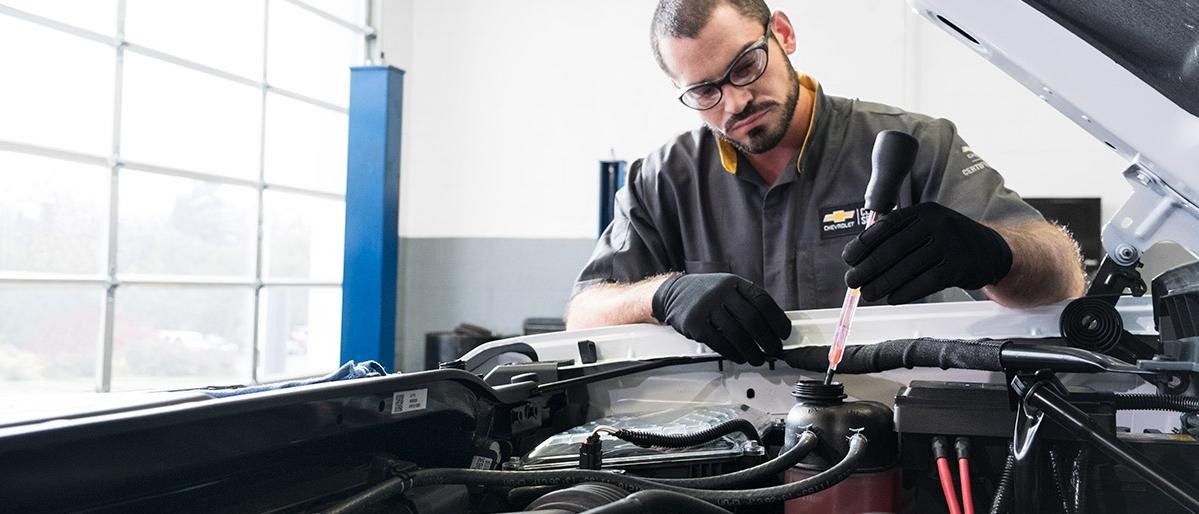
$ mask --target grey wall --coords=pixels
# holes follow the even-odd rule
[[[397,309],[397,370],[416,371],[423,367],[425,333],[450,330],[465,321],[505,334],[520,334],[525,317],[561,317],[575,278],[590,255],[594,245],[593,239],[444,238],[402,238],[400,242],[400,296]]]

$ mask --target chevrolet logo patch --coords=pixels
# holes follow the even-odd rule
[[[863,231],[867,214],[863,203],[856,203],[847,205],[823,207],[818,211],[821,216],[821,223],[820,232],[823,239],[854,235]]]
[[[836,210],[825,215],[823,219],[823,223],[840,223],[855,217],[856,213],[854,211]]]

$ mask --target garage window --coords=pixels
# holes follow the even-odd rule
[[[221,0],[163,2],[159,0],[0,0],[0,70],[0,211],[0,386],[7,392],[166,389],[259,382],[323,373],[338,366],[350,67],[369,63],[374,52],[369,0]]]

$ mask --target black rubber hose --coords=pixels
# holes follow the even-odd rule
[[[1073,508],[1075,513],[1082,513],[1086,512],[1086,498],[1087,478],[1089,471],[1089,447],[1083,446],[1079,450],[1073,464],[1072,481],[1074,485],[1074,491]]]
[[[563,486],[529,486],[525,487],[516,487],[508,491],[507,496],[507,504],[518,507],[523,509],[531,503],[546,494],[563,489]]]
[[[748,439],[760,442],[761,438],[754,425],[746,419],[737,418],[697,432],[682,434],[664,434],[652,432],[622,429],[611,432],[613,436],[643,447],[657,446],[671,448],[687,448],[703,444],[732,433],[737,432],[743,433]]]
[[[1070,478],[1066,474],[1067,472],[1065,458],[1062,453],[1062,449],[1057,445],[1052,445],[1049,449],[1049,462],[1051,470],[1051,477],[1058,500],[1063,510],[1064,514],[1075,514],[1072,508],[1073,504],[1072,500],[1074,495],[1070,488]]]
[[[661,514],[732,514],[727,510],[704,501],[678,492],[658,490],[648,490],[635,493],[627,497],[604,506],[599,507],[585,511],[581,514],[640,514],[644,513]]]
[[[583,483],[571,487],[550,492],[536,499],[524,507],[525,511],[566,514],[576,514],[606,505],[620,500],[629,496],[629,492],[622,488],[608,484],[588,483]]]
[[[853,374],[873,373],[902,368],[933,367],[944,369],[972,369],[994,371],[1002,371],[1001,351],[1009,341],[984,339],[974,340],[918,338],[893,340],[867,345],[852,345],[845,348],[843,358],[837,368],[837,372]],[[792,368],[823,372],[827,370],[828,346],[805,346],[785,351],[783,358]]]
[[[351,513],[417,487],[446,484],[515,487],[534,485],[570,485],[586,482],[608,483],[630,491],[651,490],[666,490],[681,493],[721,506],[739,506],[772,504],[822,491],[842,481],[852,473],[865,453],[868,441],[861,433],[850,436],[848,452],[841,461],[824,471],[806,479],[773,487],[739,490],[712,490],[688,488],[659,483],[650,480],[603,471],[585,470],[501,471],[448,468],[420,470],[402,473],[395,478],[389,479],[338,505],[328,512],[339,514]],[[370,498],[369,502],[359,498]]]
[[[738,471],[720,475],[696,478],[652,478],[654,482],[676,486],[704,489],[723,489],[735,487],[748,483],[752,483],[768,477],[776,475],[799,463],[818,444],[819,438],[812,430],[805,430],[799,437],[795,445],[780,454],[775,458],[753,467]]]
[[[1013,448],[1009,447],[1009,451],[1005,460],[1002,472],[989,513],[990,514],[1005,514],[1009,512],[1010,508],[1013,474],[1015,460]]]
[[[402,478],[391,478],[384,481],[322,512],[326,514],[348,514],[362,511],[407,490],[406,480]]]
[[[1116,393],[1114,397],[1114,407],[1118,410],[1153,410],[1187,412],[1199,412],[1199,397],[1194,397],[1152,394],[1134,394]]]

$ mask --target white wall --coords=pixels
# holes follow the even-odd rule
[[[594,237],[597,204],[598,160],[611,154],[630,159],[644,155],[671,136],[694,125],[694,115],[673,104],[672,88],[663,80],[647,50],[648,20],[654,5],[643,0],[607,2],[566,2],[540,0],[515,2],[441,1],[414,2],[412,60],[406,76],[406,95],[412,100],[405,115],[404,166],[401,187],[401,233],[407,237],[498,237],[565,238]]]
[[[594,238],[597,203],[597,161],[614,149],[616,157],[631,160],[645,155],[675,134],[698,125],[698,117],[676,102],[673,89],[656,67],[648,48],[648,25],[655,2],[647,0],[575,1],[385,0],[382,14],[383,46],[391,63],[407,69],[404,153],[401,193],[401,234],[408,237]],[[1105,215],[1111,215],[1129,192],[1119,174],[1124,165],[1116,155],[944,32],[910,13],[902,0],[774,1],[771,7],[785,11],[798,28],[801,42],[792,62],[820,80],[830,94],[880,101],[954,120],[969,143],[1008,178],[1010,186],[1027,196],[1103,196]]]

